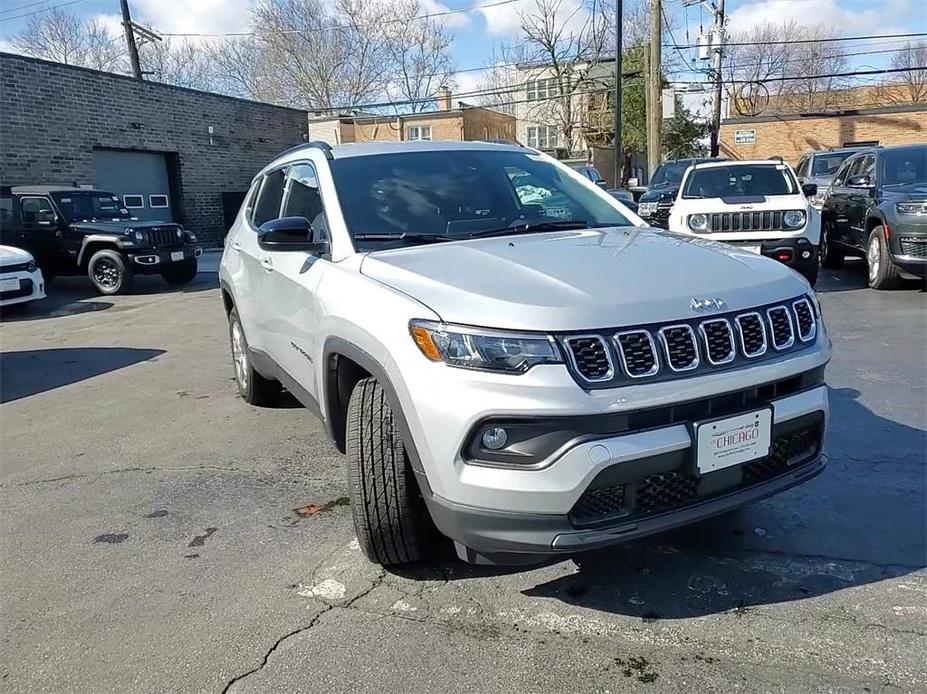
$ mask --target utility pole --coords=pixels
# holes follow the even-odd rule
[[[129,9],[128,0],[120,0],[123,23],[127,45],[130,61],[134,77],[139,80],[143,79],[141,71],[138,52],[135,40],[134,31]]]
[[[653,173],[661,159],[662,91],[661,50],[662,32],[662,0],[650,0],[650,40],[649,59],[647,69],[647,91],[649,95],[647,115],[647,149],[649,174]]]
[[[621,188],[623,181],[622,126],[622,79],[623,69],[622,65],[623,33],[623,0],[616,0],[615,17],[615,39],[616,45],[615,68],[614,101],[614,188]]]
[[[722,54],[724,39],[724,22],[725,0],[716,0],[714,33],[712,37],[714,90],[713,91],[713,105],[710,139],[711,143],[710,150],[712,157],[717,157],[719,153],[719,139],[722,99]]]

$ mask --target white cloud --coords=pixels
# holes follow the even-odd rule
[[[171,33],[226,33],[247,31],[251,3],[247,0],[182,0],[175,2],[165,2],[161,0],[134,0],[133,6],[134,20],[142,24],[150,24],[156,32]]]
[[[855,35],[871,34],[876,26],[879,33],[899,33],[910,30],[910,21],[919,16],[910,0],[892,0],[875,4],[873,9],[852,9],[844,6],[837,0],[762,0],[738,6],[729,16],[729,31],[733,33],[743,31],[758,24],[767,23],[777,24],[793,20],[804,25],[821,25],[833,28],[836,34]]]
[[[512,3],[512,4],[484,7],[479,10],[486,23],[486,30],[489,34],[498,35],[512,35],[520,32],[522,8],[528,3]]]
[[[443,23],[449,28],[455,29],[469,26],[470,20],[466,13],[459,13],[435,18],[435,20]],[[436,0],[419,0],[420,6],[420,14],[432,14],[450,11],[452,9],[448,6]]]

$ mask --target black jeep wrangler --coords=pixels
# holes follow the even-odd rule
[[[103,294],[123,293],[131,289],[136,274],[160,274],[169,284],[180,285],[191,282],[197,274],[197,259],[202,251],[194,234],[175,223],[142,221],[134,219],[118,197],[111,192],[52,186],[19,186],[0,188],[0,244],[23,248],[33,254],[47,282],[56,275],[78,275],[86,272],[97,290]]]

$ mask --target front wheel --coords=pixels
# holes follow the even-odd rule
[[[355,528],[359,544],[367,558],[382,565],[404,564],[420,560],[423,556],[423,533],[429,518],[407,458],[393,413],[382,386],[372,377],[357,382],[350,398],[347,415],[346,449],[348,480]]]
[[[189,284],[196,277],[197,271],[197,261],[194,257],[190,259],[165,265],[161,270],[161,274],[164,280],[172,285],[182,285]]]
[[[829,227],[830,225],[826,223],[822,223],[821,238],[819,250],[820,260],[822,265],[827,268],[834,269],[841,267],[844,261],[845,257],[844,253],[832,243]]]
[[[879,226],[873,229],[869,237],[867,247],[868,281],[869,287],[878,290],[892,289],[899,284],[899,273],[891,258],[883,227]]]
[[[111,295],[129,292],[134,284],[134,273],[122,254],[112,249],[101,249],[92,255],[87,266],[88,276],[95,287],[102,295]]]
[[[814,287],[818,278],[819,272],[819,266],[815,257],[815,261],[813,265],[807,268],[801,273],[807,280],[812,287]]]

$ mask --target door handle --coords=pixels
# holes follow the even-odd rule
[[[241,243],[236,241],[231,244],[231,247],[233,251],[237,253],[241,251],[242,247]]]
[[[262,257],[260,261],[261,266],[268,272],[273,271],[274,268],[272,259],[269,257]]]

